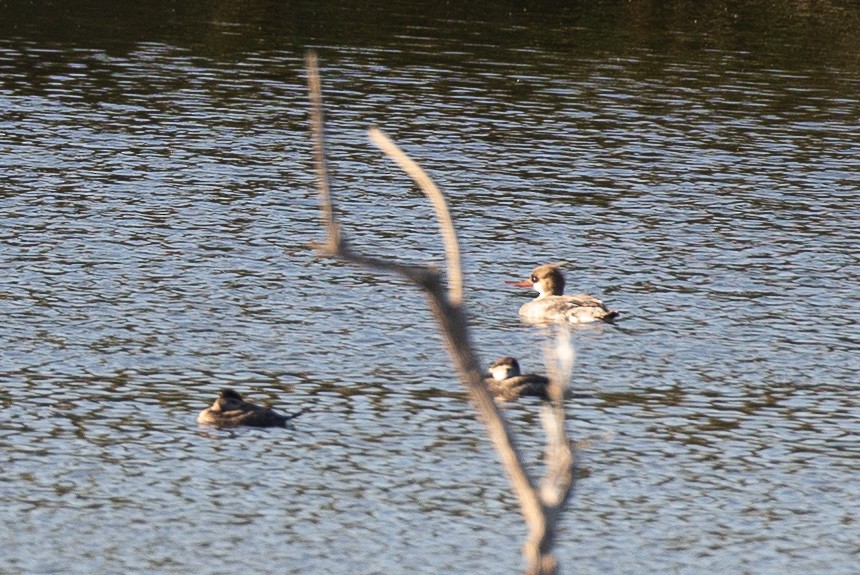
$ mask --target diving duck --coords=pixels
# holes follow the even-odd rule
[[[485,380],[490,391],[500,400],[508,401],[516,399],[522,396],[536,396],[544,399],[548,398],[549,379],[543,376],[532,374],[521,374],[520,366],[517,360],[511,357],[503,357],[494,361],[489,367],[489,376]]]
[[[288,421],[299,414],[287,415],[282,415],[269,408],[259,406],[244,400],[239,393],[231,389],[223,389],[211,407],[201,411],[197,419],[198,423],[220,427],[250,426],[255,427],[284,427]]]

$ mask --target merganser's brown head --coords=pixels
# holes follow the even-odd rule
[[[548,264],[537,267],[533,270],[528,280],[519,282],[506,282],[517,287],[531,287],[542,296],[555,295],[563,295],[565,284],[565,279],[559,268],[554,265]]]

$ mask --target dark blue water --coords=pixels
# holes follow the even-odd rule
[[[0,49],[0,420],[3,567],[0,573],[453,572],[511,573],[520,569],[524,527],[502,471],[446,356],[422,296],[403,281],[316,257],[311,244],[322,239],[310,158],[302,61],[305,46],[320,47],[335,195],[346,233],[358,249],[407,262],[444,265],[431,207],[405,176],[366,141],[365,127],[379,124],[432,175],[448,197],[462,244],[473,335],[485,361],[514,354],[528,370],[541,370],[545,332],[520,322],[515,311],[530,296],[503,283],[524,278],[539,263],[565,261],[569,290],[593,293],[626,314],[619,323],[576,329],[569,431],[582,445],[577,487],[563,521],[556,550],[565,573],[853,573],[856,563],[860,418],[858,414],[860,103],[856,6],[831,4],[814,12],[757,5],[646,11],[639,5],[507,10],[338,8],[259,3],[241,9],[229,3],[74,12],[74,25],[60,25],[70,15],[8,7]],[[214,430],[197,427],[195,417],[226,386],[286,411],[309,408],[291,430]],[[506,409],[534,472],[539,472],[543,440],[534,402]]]

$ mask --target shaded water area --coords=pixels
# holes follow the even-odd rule
[[[302,56],[308,46],[320,52],[335,192],[346,230],[358,248],[411,263],[444,263],[431,208],[409,180],[366,141],[365,127],[378,124],[427,169],[448,196],[462,244],[473,336],[486,362],[501,355],[517,355],[527,370],[541,370],[545,331],[520,322],[515,311],[531,295],[505,285],[543,262],[566,261],[569,291],[595,294],[625,313],[620,322],[574,330],[578,358],[569,408],[569,433],[581,441],[578,482],[556,545],[564,573],[854,573],[860,553],[860,416],[858,410],[860,359],[860,9],[855,2],[721,2],[473,3],[462,9],[446,4],[359,2],[0,3],[0,472],[2,573],[516,573],[525,529],[500,466],[451,367],[421,295],[402,281],[315,257],[310,244],[322,238],[308,145]],[[198,427],[194,417],[226,386],[288,412],[310,407],[288,430],[215,430]],[[522,401],[506,408],[532,470],[539,472],[542,445],[537,402]]]

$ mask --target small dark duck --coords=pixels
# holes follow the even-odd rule
[[[220,427],[250,426],[255,427],[285,427],[288,421],[302,412],[291,415],[282,415],[269,408],[259,406],[244,400],[239,393],[231,389],[223,389],[211,407],[202,411],[197,418],[198,423]]]
[[[534,374],[521,374],[519,363],[514,357],[502,357],[493,362],[489,367],[489,377],[485,379],[489,389],[498,400],[509,401],[525,396],[535,396],[544,399],[548,398],[549,378]]]

